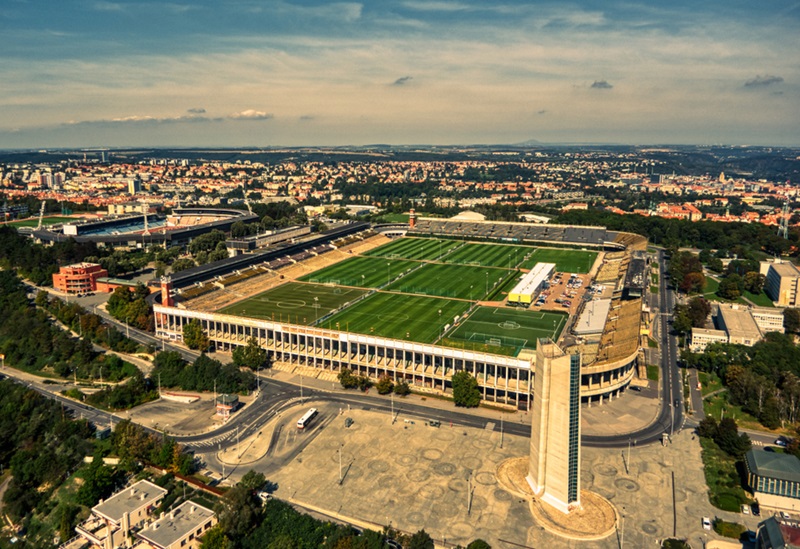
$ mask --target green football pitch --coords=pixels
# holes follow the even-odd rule
[[[432,260],[437,260],[442,257],[450,250],[458,246],[460,242],[448,240],[425,238],[414,238],[404,237],[395,240],[367,253],[368,256],[372,256],[401,259]]]
[[[512,349],[516,355],[523,348],[535,349],[537,339],[547,337],[556,340],[564,327],[568,318],[567,314],[514,309],[487,307],[479,307],[454,330],[448,334],[444,343],[462,346],[479,350],[485,347]]]
[[[419,265],[419,263],[413,261],[360,256],[350,258],[338,263],[314,272],[301,278],[301,281],[316,283],[331,283],[339,285],[372,288],[379,287],[396,278],[405,272]]]
[[[589,272],[597,256],[597,252],[578,250],[546,248],[537,248],[533,253],[529,259],[522,263],[522,267],[530,269],[537,263],[552,263],[556,264],[556,271],[580,274]]]
[[[511,269],[524,260],[527,255],[533,253],[536,248],[523,246],[473,243],[467,243],[448,254],[441,260],[447,263],[453,263],[469,265],[502,267]]]
[[[15,221],[8,222],[7,224],[14,227],[34,227],[38,226],[39,221],[38,217],[34,218],[31,218]],[[43,225],[48,225],[73,221],[76,219],[67,217],[51,216],[53,217],[43,217],[42,222]]]
[[[387,290],[407,293],[474,300],[483,298],[498,285],[517,272],[505,269],[477,267],[462,265],[428,263],[417,269],[388,286]]]
[[[318,319],[365,294],[365,290],[290,282],[219,310],[218,313],[297,324],[308,325],[314,324]]]
[[[440,335],[445,324],[453,324],[455,317],[463,314],[469,308],[469,303],[464,301],[418,296],[411,296],[382,292],[378,292],[329,318],[321,325],[327,328],[338,329],[346,331],[425,343],[434,342]]]

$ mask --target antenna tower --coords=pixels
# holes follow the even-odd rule
[[[36,230],[40,230],[42,228],[44,211],[45,209],[46,201],[43,200],[41,204],[38,223],[37,228]]]
[[[788,199],[783,204],[782,214],[778,230],[778,235],[788,240],[788,233],[789,211],[789,204]]]

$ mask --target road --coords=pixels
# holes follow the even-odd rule
[[[678,366],[678,345],[677,338],[671,334],[671,316],[675,303],[674,291],[667,286],[667,267],[664,250],[658,250],[659,276],[658,315],[661,357],[660,372],[662,406],[659,415],[653,424],[638,431],[619,436],[603,437],[583,436],[582,441],[583,446],[608,447],[623,447],[631,441],[638,445],[651,443],[660,440],[664,434],[671,434],[681,429],[684,422],[682,381]]]

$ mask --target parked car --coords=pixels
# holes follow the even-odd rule
[[[702,525],[703,529],[707,530],[711,530],[711,522],[709,518],[707,517],[702,517]]]
[[[785,439],[787,438],[782,436],[777,439],[774,442],[775,445],[780,447],[782,448],[786,448],[788,443],[788,439]]]
[[[750,513],[750,509],[749,505],[745,504],[742,504],[741,507],[741,512],[746,515],[749,515]]]

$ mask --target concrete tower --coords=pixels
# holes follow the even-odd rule
[[[411,208],[413,209],[410,209],[409,222],[409,226],[411,229],[415,228],[416,222],[416,216],[415,209]]]
[[[550,339],[540,339],[537,344],[532,413],[532,424],[528,481],[536,497],[564,513],[580,507],[580,354],[568,355]]]

